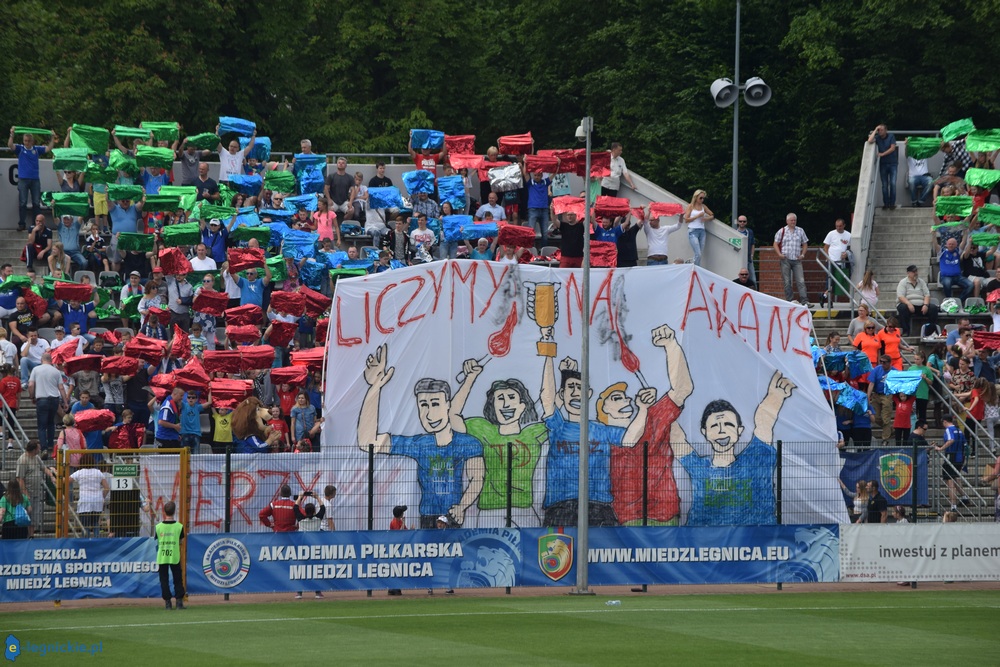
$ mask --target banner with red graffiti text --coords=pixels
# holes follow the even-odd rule
[[[337,505],[338,528],[360,529],[366,526],[368,469],[370,448],[374,462],[375,528],[386,528],[394,505],[408,504],[410,521],[431,529],[439,515],[462,527],[501,527],[510,503],[513,524],[522,527],[576,524],[581,420],[586,405],[589,436],[589,504],[592,525],[636,525],[644,520],[659,525],[769,525],[778,523],[777,498],[781,497],[783,523],[837,523],[847,518],[839,487],[835,419],[817,384],[810,351],[811,315],[805,308],[749,290],[694,265],[591,270],[589,321],[583,321],[583,270],[454,260],[337,281],[329,329],[323,453],[332,459],[341,490],[352,489]],[[581,353],[583,329],[590,329],[589,397],[582,396]],[[776,443],[783,440],[783,483],[778,489]],[[643,473],[642,443],[648,443],[647,473]]]

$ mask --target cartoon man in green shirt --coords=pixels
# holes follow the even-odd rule
[[[543,445],[547,439],[547,427],[539,421],[534,403],[525,385],[519,380],[511,378],[494,381],[487,392],[482,417],[461,418],[461,414],[473,384],[484,369],[477,360],[467,360],[463,368],[465,377],[452,403],[452,414],[465,423],[464,430],[482,443],[485,468],[485,481],[478,502],[478,527],[499,527],[505,525],[507,498],[507,444],[511,443],[511,488],[512,522],[514,526],[538,526],[541,522],[534,505],[533,480]],[[464,428],[455,424],[457,430]]]

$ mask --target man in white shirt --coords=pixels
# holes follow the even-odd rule
[[[203,243],[199,243],[195,249],[195,256],[190,259],[193,271],[213,271],[217,270],[217,264],[214,258],[208,256],[207,246]]]
[[[29,375],[33,369],[41,364],[43,355],[50,349],[49,343],[43,339],[39,338],[37,330],[32,328],[28,332],[28,339],[22,346],[20,351],[21,355],[20,368],[21,378],[22,384],[27,385],[29,379]]]
[[[476,221],[482,221],[486,212],[492,213],[493,220],[506,220],[505,211],[503,207],[498,205],[498,198],[497,193],[491,191],[488,196],[488,203],[481,205],[475,214]]]
[[[647,219],[643,221],[643,228],[647,242],[647,266],[664,265],[669,264],[668,253],[668,235],[680,228],[681,223],[679,219],[674,225],[661,226],[659,217],[654,217],[647,211]]]
[[[933,180],[928,171],[926,159],[915,159],[908,156],[907,158],[908,176],[907,180],[909,193],[911,198],[911,206],[915,207],[924,206],[928,197],[933,190]]]
[[[601,195],[617,197],[620,186],[621,179],[623,178],[634,191],[635,187],[624,160],[621,156],[622,150],[622,145],[617,142],[612,142],[611,147],[610,176],[603,178],[601,182]]]
[[[836,274],[838,290],[832,290],[832,281],[829,275],[827,279],[826,291],[823,296],[824,305],[829,299],[831,306],[837,291],[849,294],[850,277],[851,273],[850,254],[851,233],[847,231],[844,219],[838,218],[835,222],[835,229],[830,231],[824,239],[824,251],[828,258],[830,271]]]
[[[256,130],[254,130],[250,140],[245,148],[241,151],[239,147],[239,141],[236,139],[231,140],[227,149],[223,149],[221,141],[218,146],[218,150],[220,165],[219,182],[228,182],[234,176],[239,175],[243,175],[243,165],[247,157],[253,149],[256,137]],[[215,131],[217,135],[219,131],[218,124]]]

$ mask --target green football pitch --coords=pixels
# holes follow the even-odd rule
[[[376,597],[372,599],[199,605],[196,596],[185,611],[167,611],[157,605],[33,611],[0,614],[0,636],[15,635],[22,648],[15,664],[208,665],[317,665],[320,661],[343,665],[575,665],[700,664],[823,665],[932,665],[997,664],[999,652],[1000,599],[995,591],[916,591],[901,592],[809,593],[758,595],[694,595],[623,597],[619,606],[607,606],[608,596],[509,597],[431,597],[409,592],[399,598]],[[41,657],[40,647],[70,644],[95,647],[93,656],[55,651]]]

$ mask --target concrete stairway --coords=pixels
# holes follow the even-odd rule
[[[906,276],[906,267],[912,264],[917,265],[921,278],[928,282],[933,292],[936,285],[931,285],[932,241],[929,228],[936,223],[932,209],[908,207],[876,212],[870,245],[869,267],[873,269],[880,288],[879,309],[891,312],[895,307],[896,301],[895,290],[898,282]],[[941,298],[940,290],[931,296]]]

